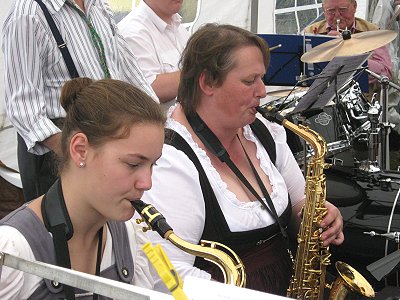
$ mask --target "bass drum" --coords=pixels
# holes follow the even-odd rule
[[[327,178],[327,200],[339,208],[343,217],[345,241],[341,246],[330,246],[332,254],[331,260],[333,266],[336,261],[341,261],[348,262],[368,280],[377,292],[386,286],[384,279],[377,281],[366,268],[370,264],[382,258],[386,255],[398,249],[398,245],[392,240],[387,240],[380,236],[371,236],[364,233],[374,231],[379,234],[388,232],[388,226],[390,225],[390,232],[400,232],[400,204],[396,205],[391,223],[389,224],[391,214],[399,187],[400,177],[400,172],[384,171],[377,174],[366,174],[353,168],[335,166],[325,171]],[[388,284],[394,286],[397,284],[395,274],[388,277]]]

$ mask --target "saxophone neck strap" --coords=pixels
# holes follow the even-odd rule
[[[280,229],[281,233],[285,239],[288,237],[287,233],[281,222],[272,201],[266,188],[250,159],[239,138],[241,144],[247,159],[256,178],[258,184],[268,205],[268,207],[264,201],[236,165],[230,158],[229,154],[217,137],[196,112],[193,115],[187,116],[188,121],[196,134],[208,150],[221,160],[219,161],[226,163],[229,168],[233,171],[238,178],[255,197],[260,202],[263,207],[276,221]]]
[[[63,195],[61,180],[57,179],[55,183],[50,188],[48,192],[43,197],[41,205],[41,211],[44,224],[47,230],[52,234],[55,251],[57,265],[66,268],[71,269],[71,265],[68,244],[68,240],[72,238],[73,234],[73,226],[69,216]],[[102,247],[103,226],[101,227],[98,233],[98,244],[96,266],[96,275],[100,275],[100,270]],[[69,300],[75,300],[74,287],[64,285],[65,298]],[[94,294],[92,299],[98,299],[98,295]]]

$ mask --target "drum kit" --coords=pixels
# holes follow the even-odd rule
[[[400,211],[397,207],[400,183],[400,171],[390,169],[388,140],[391,127],[387,120],[387,90],[390,85],[400,92],[400,87],[389,81],[386,76],[380,76],[366,69],[369,75],[377,79],[381,88],[380,96],[367,99],[356,79],[351,78],[343,85],[338,88],[333,100],[316,112],[310,114],[306,112],[294,113],[296,107],[308,91],[307,86],[266,93],[276,99],[266,104],[269,110],[274,109],[292,121],[306,125],[323,136],[326,141],[328,150],[327,162],[333,165],[325,172],[327,176],[327,199],[340,209],[344,222],[345,243],[339,247],[332,247],[333,259],[349,261],[357,269],[379,290],[382,286],[382,277],[374,278],[373,273],[367,270],[367,265],[383,259],[390,253],[400,248]],[[331,40],[313,48],[302,55],[301,60],[305,63],[314,63],[330,61],[337,56],[352,56],[372,51],[389,43],[396,37],[398,33],[388,30],[380,30],[351,34],[345,33],[339,38]],[[287,131],[289,144],[300,166],[305,166],[307,160],[312,154],[312,150],[297,137]],[[383,260],[379,266],[384,268],[386,264]],[[397,271],[397,266],[386,273]],[[399,286],[397,282],[392,284]]]

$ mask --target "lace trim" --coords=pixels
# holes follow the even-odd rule
[[[250,209],[261,205],[258,201],[246,202],[239,201],[235,194],[229,190],[226,183],[222,179],[220,175],[212,164],[210,159],[202,148],[194,141],[192,136],[185,126],[170,117],[178,104],[176,104],[168,109],[168,118],[166,123],[166,127],[172,129],[178,133],[187,141],[198,157],[206,172],[214,178],[209,181],[216,186],[219,192],[223,197],[238,207],[246,209]],[[263,155],[262,151],[263,147],[259,141],[256,138],[249,125],[244,127],[244,135],[246,139],[251,141],[256,144],[257,151],[256,154],[261,163],[261,167],[266,174],[274,174],[272,167],[272,162],[269,160],[267,161],[268,154]],[[274,189],[274,182],[270,179],[272,189],[271,198],[275,205],[281,206],[281,201],[274,201],[278,196],[277,192]]]

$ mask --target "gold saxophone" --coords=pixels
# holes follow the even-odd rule
[[[375,296],[374,290],[364,277],[354,269],[348,265],[342,262],[337,262],[335,266],[340,276],[330,286],[325,283],[326,268],[330,263],[330,256],[329,247],[325,247],[320,239],[321,229],[319,225],[327,212],[325,205],[326,199],[326,177],[323,171],[331,166],[325,162],[327,150],[326,142],[318,133],[303,125],[296,125],[283,118],[278,113],[272,116],[268,110],[260,107],[256,109],[267,119],[273,119],[305,140],[312,146],[314,153],[309,162],[307,167],[306,182],[306,197],[304,206],[302,212],[302,220],[297,238],[298,246],[295,260],[293,268],[294,270],[288,290],[287,296],[292,298],[301,299],[317,299],[322,300],[325,288],[330,288],[329,300],[338,300],[345,299],[350,292],[357,293],[370,298]]]
[[[145,221],[148,226],[145,230],[150,229],[156,231],[163,237],[182,250],[193,255],[201,257],[217,265],[222,272],[224,277],[224,282],[227,284],[232,284],[241,287],[245,287],[246,283],[246,275],[244,270],[244,266],[240,258],[231,249],[220,243],[211,241],[201,240],[200,245],[196,245],[186,242],[175,234],[163,215],[155,209],[153,205],[147,204],[140,200],[131,202],[136,211],[139,213],[144,220],[138,220],[138,223]],[[224,250],[217,249],[217,247],[218,247]]]

